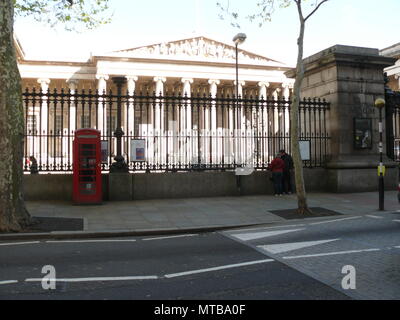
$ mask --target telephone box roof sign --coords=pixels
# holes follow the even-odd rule
[[[101,132],[99,130],[87,128],[83,128],[81,129],[77,129],[75,132],[75,137],[77,136],[81,136],[86,134],[89,135],[96,135],[96,136],[101,134]]]

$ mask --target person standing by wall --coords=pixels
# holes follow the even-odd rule
[[[286,194],[291,194],[292,192],[291,173],[294,167],[292,157],[288,154],[287,154],[284,149],[280,150],[280,156],[283,161],[284,161],[285,165],[283,172],[282,182],[283,184],[283,192]]]
[[[281,159],[281,155],[277,154],[272,162],[269,164],[268,169],[272,171],[272,176],[274,188],[274,195],[277,196],[282,196],[283,190],[283,183],[282,185],[283,179],[283,172],[285,165],[284,161]]]

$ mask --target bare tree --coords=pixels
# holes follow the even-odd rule
[[[14,44],[14,13],[24,16],[31,15],[37,20],[53,26],[60,21],[67,30],[73,30],[82,25],[87,28],[94,28],[100,24],[108,22],[110,19],[101,15],[108,10],[108,0],[0,0],[0,7],[0,232],[20,231],[31,223],[31,219],[24,202],[23,191],[23,164],[24,122],[21,83]]]
[[[306,0],[263,0],[261,1],[255,1],[258,8],[256,13],[246,16],[250,21],[259,20],[259,27],[271,19],[272,14],[277,7],[284,8],[288,7],[293,4],[296,6],[300,24],[298,40],[297,39],[298,50],[295,81],[294,85],[292,102],[290,107],[291,111],[290,121],[291,127],[290,131],[291,139],[291,145],[295,174],[295,181],[298,204],[298,212],[302,214],[312,213],[308,206],[303,173],[303,165],[300,154],[299,135],[299,117],[300,93],[302,82],[304,78],[304,66],[303,59],[305,27],[309,18],[314,15],[319,8],[329,0],[314,0],[311,4],[311,11],[305,15],[303,5]],[[224,5],[217,1],[217,4],[221,9],[224,15],[231,17],[231,24],[236,27],[241,27],[237,22],[239,18],[239,13],[231,9],[231,2],[227,0]]]

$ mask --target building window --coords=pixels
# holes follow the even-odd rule
[[[116,116],[107,116],[107,134],[108,136],[113,135],[114,131],[115,131],[117,126],[116,121]]]
[[[81,128],[90,128],[90,115],[82,115],[81,118]]]
[[[35,115],[28,115],[27,118],[27,133],[28,135],[37,134],[37,116]]]
[[[55,135],[61,135],[63,127],[62,119],[62,115],[56,115],[55,118]]]

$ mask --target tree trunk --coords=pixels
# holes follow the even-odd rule
[[[0,232],[20,231],[31,222],[30,216],[24,204],[22,188],[23,168],[23,155],[24,123],[22,99],[21,80],[17,64],[16,53],[13,38],[13,30],[14,0],[2,0],[0,3]]]
[[[311,213],[308,207],[304,182],[303,171],[303,165],[300,152],[299,137],[299,117],[300,95],[301,86],[304,76],[303,51],[303,47],[305,27],[305,21],[302,14],[301,7],[301,2],[297,2],[300,21],[300,32],[298,40],[298,55],[296,69],[296,74],[294,86],[294,92],[291,107],[291,115],[290,119],[291,125],[291,142],[293,162],[294,163],[296,192],[298,201],[298,213],[304,214]]]

